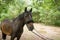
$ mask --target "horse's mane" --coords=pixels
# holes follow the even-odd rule
[[[23,13],[19,15],[15,18],[13,20],[14,22],[17,18],[17,20],[20,20],[24,18],[24,13]]]

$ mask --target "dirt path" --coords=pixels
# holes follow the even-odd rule
[[[42,34],[47,37],[50,38],[54,39],[55,40],[60,40],[60,27],[47,26],[42,24],[37,24],[39,23],[36,24],[35,22],[34,26],[36,30],[37,28],[37,31],[41,34]],[[29,31],[28,30],[25,24],[23,35],[22,33],[22,35],[20,40],[42,40],[42,39],[36,36],[36,35]],[[2,37],[1,32],[1,30],[0,33],[0,40],[2,40],[1,35]],[[10,36],[7,36],[7,40],[11,39],[10,38]],[[16,40],[16,39],[15,38],[15,40]]]

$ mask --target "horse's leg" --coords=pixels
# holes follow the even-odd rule
[[[23,32],[17,35],[17,40],[19,40],[20,39]]]
[[[11,39],[9,40],[14,40],[15,36],[13,33],[11,36]]]
[[[21,36],[19,36],[18,35],[17,40],[19,40]]]
[[[17,35],[17,40],[19,40],[21,36],[20,34],[18,37]]]
[[[5,40],[6,40],[6,33],[5,35],[2,31],[2,39]]]

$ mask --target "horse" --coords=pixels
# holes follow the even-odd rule
[[[17,16],[14,20],[10,21],[9,19],[5,19],[1,24],[2,37],[3,40],[6,40],[6,36],[8,35],[11,36],[10,40],[15,40],[13,39],[17,38],[17,40],[19,40],[23,32],[23,28],[26,23],[26,25],[29,31],[33,31],[34,27],[33,23],[34,23],[33,19],[32,18],[32,7],[28,12],[27,7],[25,7],[25,9],[23,13]]]

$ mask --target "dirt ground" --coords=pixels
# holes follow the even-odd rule
[[[43,24],[35,23],[34,25],[35,29],[39,32],[38,33],[42,34],[47,37],[55,40],[60,40],[60,27],[48,26],[47,26]],[[22,35],[20,39],[21,40],[44,40],[40,38],[31,32],[29,31],[28,30],[25,24],[23,35],[22,33]],[[0,32],[0,40],[2,40],[2,36],[1,38],[2,34],[1,36],[1,30]],[[10,40],[10,36],[7,36],[7,40]],[[15,38],[15,40],[16,40],[16,39]]]

